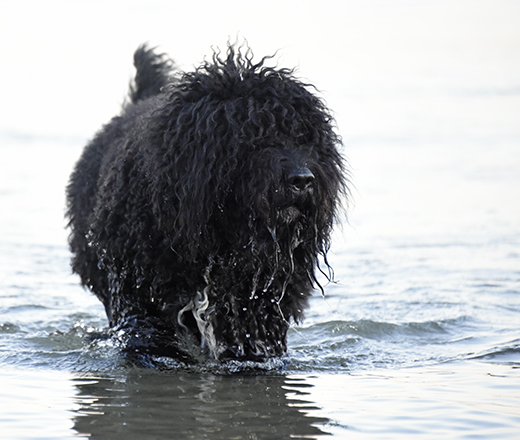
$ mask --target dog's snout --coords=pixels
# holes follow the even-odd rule
[[[313,173],[307,168],[299,168],[290,172],[287,179],[289,184],[294,189],[300,191],[304,191],[308,189],[311,185],[315,178]]]

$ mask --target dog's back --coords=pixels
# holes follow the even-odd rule
[[[71,232],[69,239],[70,246],[73,253],[72,266],[73,271],[79,274],[83,285],[92,290],[101,300],[105,306],[109,320],[112,321],[110,307],[109,289],[106,271],[99,269],[99,257],[92,247],[89,235],[91,220],[94,213],[99,192],[100,178],[103,169],[111,166],[111,162],[122,144],[122,139],[135,123],[138,116],[154,105],[151,98],[159,94],[162,88],[169,83],[175,64],[165,55],[156,53],[145,44],[139,47],[134,54],[135,77],[130,85],[128,99],[124,105],[122,114],[115,117],[99,131],[83,152],[70,179],[67,189],[67,215]]]

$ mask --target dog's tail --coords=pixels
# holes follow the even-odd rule
[[[155,48],[151,48],[146,44],[142,44],[136,51],[134,55],[134,65],[136,69],[136,74],[134,80],[130,83],[129,100],[132,104],[158,94],[162,87],[170,83],[172,74],[175,69],[175,64],[167,55],[155,53]]]

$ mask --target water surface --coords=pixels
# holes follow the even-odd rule
[[[11,439],[154,439],[405,438],[424,439],[455,438],[516,439],[520,430],[520,95],[519,31],[514,18],[520,16],[515,1],[395,2],[392,8],[379,2],[333,2],[334,14],[324,6],[314,14],[300,13],[298,23],[276,16],[273,32],[269,38],[252,13],[243,17],[251,42],[279,47],[290,41],[284,53],[297,52],[304,76],[316,80],[337,116],[353,172],[355,206],[351,206],[348,222],[336,230],[330,256],[337,282],[325,285],[325,298],[316,291],[304,325],[290,329],[288,356],[262,366],[232,364],[190,369],[166,359],[156,359],[153,366],[143,366],[122,357],[116,344],[98,336],[107,326],[102,305],[79,285],[79,280],[71,274],[64,217],[64,187],[87,139],[122,98],[127,69],[114,81],[111,71],[128,62],[135,42],[147,41],[146,33],[158,37],[155,25],[120,28],[125,42],[115,39],[112,25],[99,38],[87,38],[87,26],[68,40],[61,37],[59,15],[41,11],[46,20],[20,20],[25,25],[46,22],[47,32],[37,33],[45,44],[33,46],[28,27],[24,35],[2,15],[3,42],[29,37],[25,50],[44,63],[42,52],[52,61],[39,78],[50,85],[46,88],[29,75],[25,59],[4,48],[2,54],[19,69],[3,69],[3,84],[18,84],[5,90],[0,127],[0,437]],[[193,53],[194,61],[209,53],[209,44],[222,43],[234,31],[220,25],[179,49],[179,54]],[[89,19],[115,20],[121,11],[113,6],[83,11]],[[98,56],[110,65],[102,80],[91,62]],[[303,27],[325,19],[320,39]],[[148,24],[160,19],[158,12],[142,11]],[[120,50],[111,58],[104,52],[107,40]],[[72,8],[54,0],[49,11]],[[121,91],[111,89],[111,80],[121,85]],[[21,106],[34,96],[34,107]],[[22,16],[21,7],[6,2]],[[226,33],[215,43],[217,32]]]

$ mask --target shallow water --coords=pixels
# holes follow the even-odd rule
[[[277,439],[282,438],[439,439],[517,439],[520,431],[520,102],[520,34],[513,18],[520,16],[514,1],[396,2],[394,9],[377,2],[334,2],[336,14],[321,8],[311,19],[326,18],[337,26],[323,26],[323,39],[334,34],[329,47],[317,47],[316,36],[302,31],[301,71],[327,89],[325,96],[336,112],[353,172],[355,206],[350,209],[349,221],[336,231],[329,259],[335,271],[336,282],[325,286],[325,298],[316,291],[303,326],[290,328],[288,357],[261,366],[234,364],[189,368],[158,358],[152,369],[123,358],[113,342],[97,337],[107,325],[102,306],[70,272],[64,217],[64,187],[87,138],[105,119],[98,120],[121,97],[82,63],[90,43],[101,55],[103,45],[76,37],[63,43],[77,64],[74,76],[86,82],[75,94],[60,93],[52,98],[60,101],[51,112],[22,109],[34,123],[28,126],[17,104],[21,88],[47,103],[50,99],[45,90],[34,92],[35,79],[22,76],[24,86],[5,91],[0,126],[0,437],[8,439],[155,439]],[[69,83],[61,76],[53,84],[50,71],[42,73],[51,91]],[[201,49],[191,42],[194,62],[209,52],[201,34]],[[327,61],[345,53],[335,67],[347,76],[330,75]],[[60,45],[50,57],[66,72]],[[273,29],[273,47],[283,47],[283,35]],[[128,44],[114,40],[112,26],[104,37],[118,48]],[[146,40],[155,26],[140,31],[138,43]],[[116,7],[102,10],[109,18],[120,14]],[[4,19],[0,32],[17,32]],[[134,40],[134,28],[124,28],[125,39]],[[248,23],[253,47],[256,33],[254,23]],[[116,54],[113,66],[130,61]],[[43,33],[40,37],[47,43],[57,37]],[[116,79],[123,93],[126,77]],[[72,113],[80,99],[85,108]],[[258,35],[265,39],[265,26],[260,26]],[[97,6],[83,12],[95,15]],[[99,83],[100,91],[87,87]]]
[[[325,299],[316,293],[303,326],[292,328],[289,337],[290,352],[285,360],[262,366],[267,370],[259,375],[232,364],[225,368],[185,369],[163,358],[152,368],[139,367],[124,359],[112,342],[92,337],[106,326],[103,308],[97,300],[78,286],[78,281],[70,272],[61,198],[68,173],[82,146],[67,143],[3,139],[0,161],[3,174],[1,231],[0,377],[3,385],[0,395],[0,423],[4,438],[167,438],[317,438],[331,434],[341,438],[501,438],[517,438],[520,421],[520,261],[517,208],[503,210],[503,193],[520,184],[519,176],[501,170],[470,183],[460,176],[459,184],[484,190],[464,195],[473,212],[451,218],[452,230],[445,234],[436,231],[434,222],[429,234],[408,228],[385,236],[385,212],[397,217],[406,206],[391,208],[393,195],[385,194],[384,175],[375,178],[382,219],[359,216],[359,227],[345,225],[336,237],[331,256],[338,283],[327,285]],[[365,146],[356,163],[373,162],[377,147]],[[498,196],[480,208],[481,193],[491,185]],[[497,230],[482,220],[480,210],[492,218]],[[413,209],[426,209],[430,202],[418,199]],[[378,231],[365,243],[363,229]],[[429,187],[429,174],[415,183]]]

